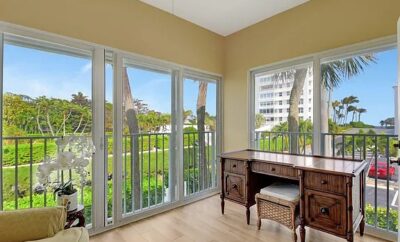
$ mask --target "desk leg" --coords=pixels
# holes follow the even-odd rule
[[[299,180],[300,198],[300,234],[301,242],[305,242],[306,233],[305,226],[305,204],[304,185],[304,174],[302,170],[299,170],[298,172]]]
[[[363,171],[360,176],[361,182],[361,202],[361,207],[362,219],[360,223],[360,236],[362,236],[364,235],[365,221],[365,182],[366,184],[365,175],[365,171]]]
[[[220,176],[221,182],[221,192],[220,196],[221,200],[221,213],[224,214],[225,202],[224,203],[225,186],[224,181],[225,183],[225,177],[224,170],[225,164],[224,166],[225,162],[225,159],[221,159],[221,168],[220,166],[221,174],[221,178]]]
[[[225,203],[224,200],[224,196],[221,194],[220,198],[221,196],[221,213],[224,214]]]
[[[248,207],[246,207],[246,217],[247,225],[251,224],[250,223],[250,208]]]

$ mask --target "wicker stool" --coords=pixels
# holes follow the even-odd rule
[[[261,189],[260,193],[256,194],[255,198],[257,205],[258,217],[258,221],[257,225],[259,230],[261,226],[261,219],[267,219],[272,220],[281,224],[287,227],[293,231],[293,241],[296,242],[297,238],[296,230],[299,224],[298,210],[299,200],[299,189],[297,185],[285,183],[275,183],[265,188]]]

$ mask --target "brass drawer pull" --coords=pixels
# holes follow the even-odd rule
[[[322,179],[321,184],[325,185],[329,183],[325,180],[323,180]]]
[[[235,163],[232,167],[235,168],[237,167]]]
[[[237,190],[238,189],[238,185],[237,184],[233,184],[232,187],[232,188]]]
[[[271,168],[272,173],[273,172],[276,171],[276,168],[272,167],[274,168]]]

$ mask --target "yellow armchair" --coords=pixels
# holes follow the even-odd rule
[[[66,212],[64,207],[49,207],[47,208],[42,208],[24,209],[13,211],[8,211],[0,212],[0,241],[9,242],[27,242],[31,241],[42,242],[89,242],[89,238],[88,231],[84,228],[73,228],[65,230],[64,229],[66,218]]]

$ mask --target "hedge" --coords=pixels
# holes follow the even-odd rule
[[[389,217],[387,220],[387,209],[383,207],[378,207],[377,210],[377,227],[385,229],[388,227],[390,231],[394,231],[397,232],[398,230],[398,211],[395,209],[390,209],[389,212]],[[375,225],[375,209],[371,204],[367,204],[365,210],[366,219],[366,223],[370,225]],[[388,222],[389,222],[389,226],[388,226]]]

